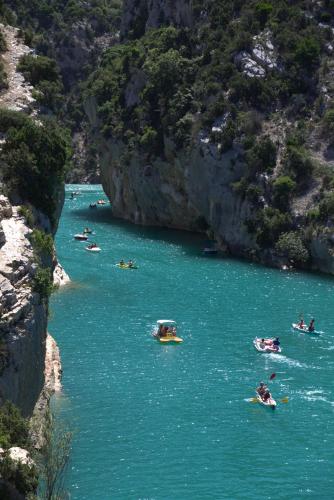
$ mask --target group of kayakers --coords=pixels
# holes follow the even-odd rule
[[[131,260],[130,260],[126,263],[122,258],[120,262],[119,261],[119,266],[123,267],[124,266],[128,266],[126,267],[133,268],[134,266],[134,262]]]

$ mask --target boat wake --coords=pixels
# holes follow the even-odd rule
[[[267,354],[269,355],[267,356],[271,358],[271,360],[275,361],[279,363],[285,363],[289,365],[289,366],[301,368],[311,368],[307,364],[299,362],[298,360],[295,360],[287,357],[283,355],[272,353]]]

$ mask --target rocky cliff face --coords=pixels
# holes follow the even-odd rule
[[[39,296],[32,291],[32,284],[35,268],[33,261],[33,251],[28,236],[31,231],[25,224],[24,220],[18,213],[18,207],[13,207],[3,195],[0,200],[0,217],[3,233],[3,243],[0,250],[0,323],[1,345],[0,390],[0,403],[8,399],[22,410],[23,415],[27,416],[31,414],[44,384],[44,373],[45,345],[47,321],[47,306],[41,302]]]
[[[99,154],[102,184],[112,203],[114,215],[139,224],[158,225],[202,232],[217,240],[221,248],[233,254],[283,268],[300,267],[334,273],[334,210],[332,161],[328,152],[332,151],[332,137],[325,133],[325,127],[332,124],[330,86],[333,51],[322,34],[323,24],[318,22],[323,4],[302,3],[299,21],[295,27],[292,16],[282,20],[279,29],[274,29],[268,21],[280,13],[281,4],[259,13],[260,8],[231,6],[229,13],[220,3],[207,3],[202,8],[199,2],[151,0],[124,1],[122,28],[123,43],[105,55],[100,67],[91,80],[86,107],[91,125],[91,132]],[[282,42],[281,29],[292,36],[298,26],[299,32],[295,40],[294,53]],[[251,18],[255,24],[245,37]],[[326,25],[327,35],[331,38],[330,25]]]

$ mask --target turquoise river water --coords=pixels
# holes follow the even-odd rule
[[[79,186],[81,193],[74,201],[69,198],[69,191],[79,187],[69,186],[56,240],[58,258],[74,282],[52,296],[49,329],[60,346],[63,368],[63,394],[59,400],[63,414],[75,429],[71,462],[66,480],[72,500],[145,499],[195,500],[216,499],[334,499],[334,392],[334,337],[333,278],[297,272],[286,273],[231,259],[201,257],[202,237],[181,232],[139,227],[113,218],[109,204],[90,211],[88,204],[104,196],[100,186]],[[182,345],[161,345],[150,335],[156,319],[171,318],[178,322]],[[273,372],[277,375],[269,386],[278,403],[276,412],[249,401],[259,380],[267,381]],[[281,355],[257,353],[252,344],[254,336],[280,336],[283,350]],[[325,332],[317,338],[291,331],[290,325],[301,312],[308,321],[314,314],[317,328]],[[74,241],[73,236],[87,226],[92,227],[96,233],[92,238],[103,248],[99,255],[85,251],[85,243]],[[136,259],[138,270],[122,270],[114,266],[121,258]],[[279,403],[287,395],[289,403]]]

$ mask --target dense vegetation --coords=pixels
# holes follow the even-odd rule
[[[334,106],[330,96],[323,96],[322,82],[332,81],[330,59],[333,44],[334,6],[333,1],[315,2],[304,0],[289,3],[284,0],[266,1],[193,1],[193,26],[189,28],[176,28],[163,19],[158,29],[147,30],[145,6],[131,24],[123,42],[105,52],[99,68],[89,78],[86,88],[86,97],[93,96],[97,99],[100,130],[106,139],[119,140],[127,147],[121,159],[125,168],[134,155],[148,162],[166,158],[166,142],[174,145],[174,153],[178,156],[178,150],[189,151],[200,144],[200,137],[205,137],[221,156],[223,165],[223,154],[237,144],[242,148],[245,174],[230,187],[242,198],[247,199],[253,206],[252,218],[245,223],[261,248],[270,248],[296,262],[307,263],[308,257],[304,251],[313,232],[330,225],[334,215],[331,191],[334,184],[334,176],[326,165],[319,166],[308,146],[308,138],[312,137],[329,144],[334,143]],[[314,200],[318,208],[297,222],[291,214],[291,208],[296,198],[306,196],[313,186],[320,186]],[[276,121],[284,124],[279,131],[270,125]],[[246,64],[250,58],[252,62],[251,68]],[[300,258],[295,257],[299,248]]]
[[[36,468],[20,463],[14,462],[9,456],[7,450],[12,447],[20,447],[31,451],[31,444],[29,436],[29,424],[27,420],[22,417],[18,409],[10,402],[6,402],[0,409],[0,446],[5,451],[0,462],[0,475],[2,479],[15,487],[22,495],[34,494],[38,485]],[[10,498],[9,493],[8,486],[4,483],[0,481],[0,498]]]
[[[30,203],[50,217],[51,222],[55,222],[54,220],[59,192],[62,188],[69,157],[69,142],[67,136],[56,122],[52,120],[45,120],[39,124],[31,119],[19,113],[5,110],[1,110],[0,117],[0,130],[6,133],[6,141],[2,148],[1,154],[0,173],[11,195],[19,195],[22,200]]]

